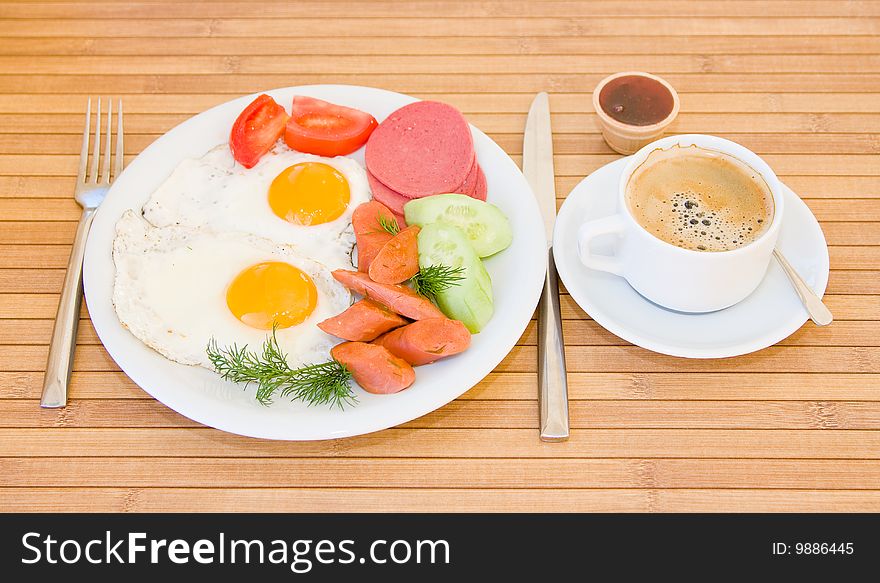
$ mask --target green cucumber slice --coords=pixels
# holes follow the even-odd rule
[[[457,227],[442,223],[431,223],[423,226],[418,236],[419,262],[420,267],[428,267],[432,265],[441,265],[453,268],[462,268],[462,280],[437,294],[437,304],[447,317],[461,321],[471,333],[478,333],[492,317],[494,311],[491,279],[482,262],[474,250],[465,234]]]
[[[405,204],[404,211],[407,224],[421,226],[438,222],[458,227],[464,232],[479,257],[488,257],[508,247],[512,240],[512,231],[507,217],[494,205],[460,194],[440,194],[412,200]]]

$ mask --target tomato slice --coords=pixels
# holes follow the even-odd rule
[[[289,117],[284,109],[268,95],[262,94],[244,109],[233,124],[229,142],[233,158],[247,168],[252,168],[266,152],[270,150],[283,133],[286,124]]]
[[[291,114],[284,133],[284,140],[291,149],[312,154],[329,157],[350,154],[363,145],[377,125],[377,121],[372,115],[356,109],[338,105],[314,98],[302,96],[294,96]]]

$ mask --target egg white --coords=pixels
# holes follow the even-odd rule
[[[334,279],[326,266],[305,256],[294,246],[281,244],[252,235],[233,232],[213,232],[207,229],[176,226],[155,227],[132,211],[127,211],[117,223],[113,254],[116,271],[113,295],[114,307],[121,322],[137,338],[169,359],[185,364],[212,368],[205,349],[212,337],[222,346],[237,344],[259,349],[269,332],[246,326],[231,313],[226,303],[226,288],[242,270],[264,261],[286,262],[302,270],[312,279],[318,291],[318,300],[314,312],[301,324],[277,330],[277,339],[291,366],[329,361],[329,351],[339,340],[321,331],[315,324],[345,310],[351,303],[351,294]]]
[[[226,143],[211,150],[201,158],[183,160],[153,194],[143,209],[144,217],[153,224],[160,227],[179,225],[191,227],[207,227],[216,232],[237,231],[254,234],[276,242],[294,244],[305,255],[323,263],[332,269],[351,268],[351,253],[355,240],[351,222],[353,210],[371,197],[365,171],[356,161],[345,157],[328,158],[296,152],[280,144],[262,158],[256,166],[248,170],[235,162]],[[332,166],[345,176],[350,188],[350,202],[345,212],[335,220],[320,225],[304,226],[293,224],[277,216],[268,203],[268,190],[275,177],[288,167],[301,162],[319,162]]]

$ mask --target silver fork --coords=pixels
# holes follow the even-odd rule
[[[89,98],[87,108],[80,162],[75,190],[75,200],[83,209],[73,243],[49,349],[46,373],[41,400],[41,407],[54,408],[66,406],[82,297],[82,272],[85,243],[95,212],[103,200],[112,181],[116,179],[123,169],[123,135],[122,102],[118,101],[117,116],[117,131],[113,174],[111,178],[111,139],[112,103],[108,100],[107,111],[105,152],[102,161],[100,156],[101,124],[101,102],[99,97],[97,103],[96,120],[91,168],[87,175],[91,113],[91,98]]]

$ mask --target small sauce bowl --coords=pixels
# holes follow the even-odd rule
[[[592,99],[594,108],[598,117],[603,137],[610,147],[621,154],[632,154],[645,145],[657,139],[677,116],[680,106],[678,94],[670,84],[660,77],[643,72],[622,72],[608,76],[599,83],[594,90]]]

